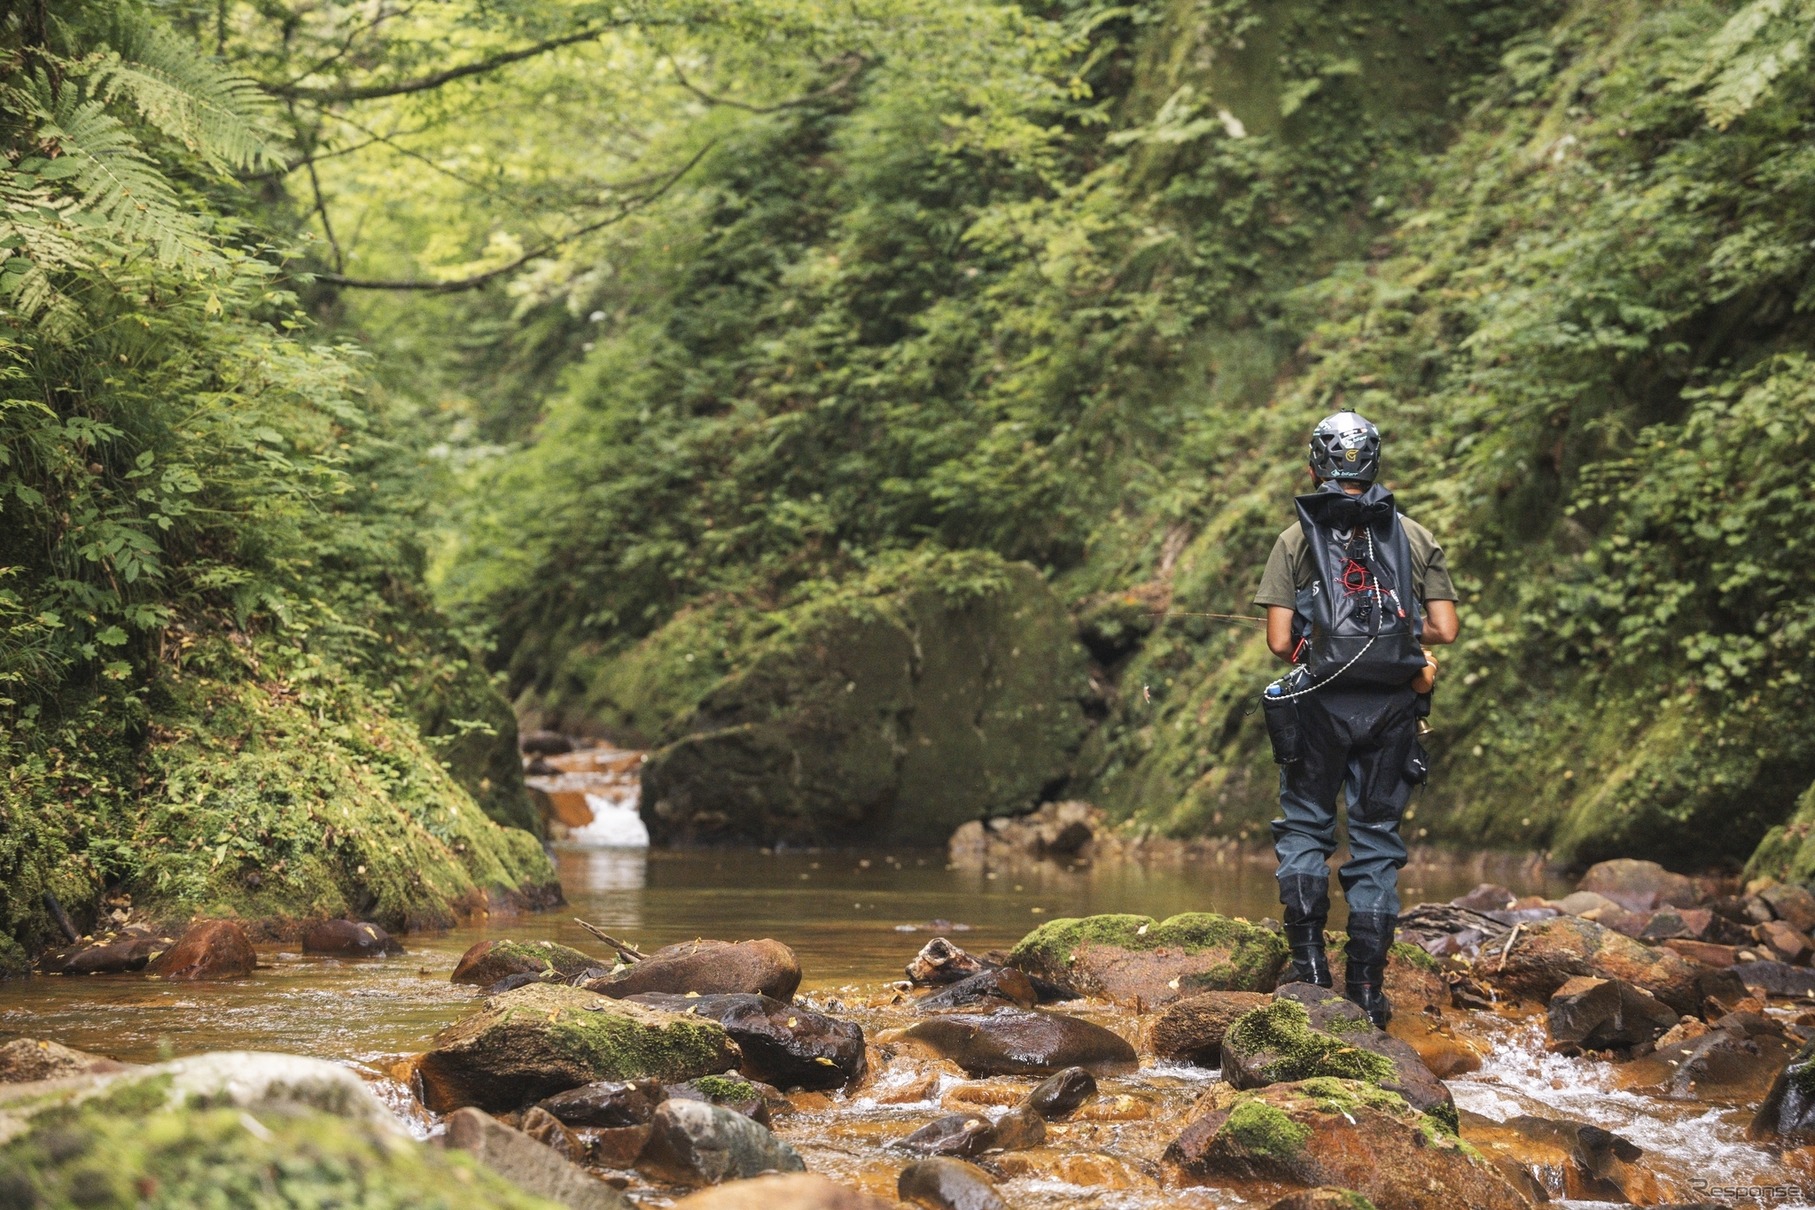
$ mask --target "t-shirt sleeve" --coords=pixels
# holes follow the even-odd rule
[[[1455,601],[1459,599],[1447,563],[1447,557],[1442,546],[1432,539],[1422,582],[1422,598],[1426,601],[1440,600]]]
[[[1273,606],[1294,608],[1296,604],[1296,592],[1286,535],[1282,534],[1276,541],[1265,566],[1260,585],[1253,599],[1253,604],[1260,607]]]

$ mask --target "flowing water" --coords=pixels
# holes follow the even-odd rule
[[[131,1061],[218,1049],[283,1050],[355,1064],[420,1134],[437,1128],[395,1078],[439,1029],[472,1009],[476,992],[447,981],[459,954],[484,937],[554,940],[596,953],[601,948],[572,918],[582,917],[645,950],[697,937],[782,939],[797,951],[804,973],[802,1002],[859,1021],[871,1037],[915,1019],[896,982],[909,958],[932,936],[945,935],[974,952],[1006,947],[1051,917],[1127,911],[1162,917],[1181,911],[1209,910],[1257,918],[1277,913],[1269,863],[1227,852],[1190,862],[1119,860],[1074,866],[1038,861],[997,869],[949,865],[942,850],[666,851],[568,842],[554,852],[569,906],[542,914],[497,917],[444,933],[408,936],[401,958],[341,961],[264,947],[255,977],[221,984],[165,985],[137,976],[45,977],[0,984],[0,1035],[46,1038]],[[1492,1052],[1481,1070],[1451,1082],[1459,1107],[1498,1120],[1531,1112],[1601,1124],[1653,1152],[1664,1187],[1688,1199],[1693,1178],[1738,1186],[1787,1179],[1767,1151],[1744,1142],[1743,1113],[1613,1091],[1607,1064],[1546,1054],[1540,1025],[1471,1013],[1471,1026]],[[1249,1205],[1227,1190],[1168,1190],[1158,1180],[1157,1159],[1216,1073],[1181,1065],[1149,1065],[1133,1076],[1104,1081],[1105,1096],[1072,1122],[1056,1126],[1046,1148],[995,1157],[1013,1205],[1132,1207]],[[882,1147],[942,1112],[1020,1097],[1028,1081],[968,1081],[934,1064],[900,1063],[848,1098],[804,1093],[775,1124],[814,1168],[889,1194],[902,1160]],[[568,835],[634,839],[634,773],[621,767],[570,788],[587,794],[592,817]],[[1437,860],[1406,870],[1407,901],[1449,899],[1480,881],[1481,867]],[[1133,1037],[1146,1023],[1122,1008],[1066,1007]],[[1520,894],[1562,892],[1516,866],[1494,872]]]

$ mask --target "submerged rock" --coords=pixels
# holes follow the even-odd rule
[[[1212,991],[1180,1000],[1168,1006],[1155,1021],[1149,1036],[1154,1053],[1160,1058],[1210,1068],[1221,1067],[1223,1038],[1230,1024],[1243,1014],[1271,1003],[1271,997],[1263,992]]]
[[[671,1098],[658,1107],[651,1124],[651,1135],[637,1163],[640,1168],[666,1180],[685,1185],[716,1184],[723,1181],[753,1177],[766,1172],[804,1172],[805,1165],[794,1149],[750,1118],[709,1102]]]
[[[497,1111],[522,1107],[561,1091],[600,1081],[645,1078],[680,1081],[736,1067],[741,1057],[736,1046],[717,1023],[625,1003],[567,986],[534,984],[486,1000],[481,1011],[443,1030],[418,1066],[425,1105],[439,1113],[470,1104]]]
[[[1700,1010],[1703,997],[1700,980],[1710,970],[1664,948],[1652,948],[1592,922],[1567,916],[1525,924],[1509,943],[1478,964],[1475,971],[1506,991],[1537,1001],[1547,1001],[1570,977],[1581,976],[1622,980],[1649,993],[1680,1013],[1693,1014]]]
[[[1094,1075],[1080,1067],[1070,1067],[1045,1079],[1028,1094],[1026,1106],[1048,1120],[1062,1120],[1098,1094],[1098,1085]]]
[[[702,940],[667,946],[615,974],[585,984],[591,990],[616,998],[647,994],[697,995],[758,994],[785,1002],[791,1000],[801,980],[801,970],[793,950],[778,941],[765,939],[733,943],[714,940]]]
[[[373,957],[400,954],[403,947],[377,924],[340,919],[316,921],[304,930],[301,940],[303,953],[347,957]]]
[[[931,1018],[907,1029],[901,1037],[954,1061],[972,1075],[1048,1075],[1076,1066],[1096,1074],[1117,1074],[1135,1069],[1138,1059],[1131,1045],[1112,1031],[1077,1018],[1039,1010],[1006,1010],[987,1015],[954,1014]]]
[[[158,954],[148,967],[151,974],[169,980],[220,980],[241,978],[251,974],[256,965],[256,954],[242,926],[231,920],[203,920],[191,924],[174,945]]]
[[[1413,1109],[1398,1095],[1353,1080],[1317,1079],[1241,1093],[1225,1108],[1215,1109],[1194,1121],[1166,1151],[1163,1160],[1185,1183],[1226,1185],[1245,1181],[1348,1188],[1392,1210],[1529,1210],[1530,1202],[1484,1159],[1436,1120]]]
[[[896,1148],[925,1155],[964,1156],[979,1155],[997,1146],[994,1123],[981,1113],[958,1112],[941,1116],[890,1144]]]
[[[1359,1081],[1395,1092],[1416,1109],[1432,1114],[1453,1129],[1457,1120],[1449,1089],[1428,1070],[1413,1048],[1373,1026],[1359,1008],[1329,990],[1306,984],[1290,984],[1269,1005],[1248,1012],[1232,1022],[1223,1040],[1223,1079],[1235,1089],[1249,1089],[1322,1077]]]
[[[526,974],[539,978],[575,976],[599,964],[599,960],[578,950],[549,941],[522,942],[509,940],[487,940],[476,943],[463,954],[450,978],[450,982],[475,985],[488,988],[511,976]]]
[[[993,1120],[995,1148],[1006,1151],[1017,1151],[1038,1147],[1045,1143],[1047,1136],[1046,1119],[1030,1108],[1018,1107],[1000,1113]]]
[[[1678,1023],[1679,1014],[1647,992],[1622,980],[1577,976],[1564,983],[1550,999],[1547,1010],[1547,1029],[1553,1050],[1593,1050],[1624,1049],[1655,1041]]]
[[[129,926],[113,936],[81,942],[74,946],[46,954],[40,961],[39,969],[48,974],[110,974],[143,971],[155,957],[175,943],[174,938],[144,926]]]
[[[1278,932],[1241,920],[1208,913],[1186,913],[1161,922],[1145,916],[1113,915],[1053,920],[1026,936],[1011,953],[1009,963],[1032,975],[1058,982],[1083,994],[1160,1006],[1200,992],[1215,990],[1271,991],[1288,959],[1286,943]]]
[[[898,1178],[897,1191],[901,1201],[932,1210],[1007,1210],[1007,1206],[988,1174],[976,1166],[956,1159],[932,1158],[914,1162],[903,1169]]]
[[[578,1210],[630,1210],[631,1203],[616,1189],[600,1181],[553,1148],[531,1136],[473,1108],[462,1108],[447,1116],[443,1146],[473,1155],[478,1161],[523,1192]]]
[[[676,1203],[673,1210],[890,1210],[887,1203],[815,1174],[770,1175],[724,1183],[692,1194]]]
[[[744,1057],[739,1069],[746,1075],[784,1089],[824,1090],[844,1087],[863,1077],[866,1055],[863,1030],[858,1025],[757,994],[682,996],[645,994],[627,998],[632,1002],[677,1013],[688,1013],[718,1022],[738,1045]]]

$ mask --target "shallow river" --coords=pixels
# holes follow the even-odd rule
[[[577,915],[646,950],[695,937],[775,937],[796,949],[805,973],[802,1001],[859,1021],[871,1036],[914,1019],[891,984],[924,941],[943,933],[973,952],[1006,947],[1052,916],[1128,911],[1160,917],[1187,910],[1211,910],[1257,918],[1278,913],[1269,863],[1226,856],[1189,865],[1121,860],[1077,867],[1038,862],[996,872],[948,866],[943,853],[902,849],[855,852],[660,851],[563,846],[555,854],[568,908],[404,939],[404,957],[334,962],[265,946],[255,978],[223,984],[159,985],[138,976],[33,979],[0,984],[0,1035],[44,1038],[133,1061],[215,1049],[283,1050],[354,1062],[420,1133],[435,1127],[394,1079],[400,1057],[424,1051],[435,1031],[472,1009],[476,992],[447,982],[459,954],[484,937],[550,938],[596,953],[602,948],[572,920]],[[1594,1121],[1670,1158],[1664,1168],[1677,1192],[1695,1175],[1728,1184],[1782,1178],[1769,1154],[1743,1141],[1743,1114],[1611,1092],[1607,1065],[1545,1055],[1540,1028],[1488,1019],[1494,1052],[1480,1072],[1450,1082],[1460,1107],[1498,1119],[1529,1112]],[[1223,1191],[1164,1189],[1155,1161],[1215,1073],[1161,1064],[1105,1083],[1099,1117],[1058,1126],[1046,1149],[1000,1156],[1011,1206],[1264,1206]],[[775,1125],[815,1169],[888,1193],[902,1160],[884,1146],[979,1092],[957,1076],[901,1063],[850,1099],[807,1095]],[[1449,899],[1480,881],[1479,870],[1437,863],[1407,869],[1407,901]],[[1567,888],[1502,871],[1495,875],[1517,892],[1555,895]],[[1121,1009],[1068,1007],[1125,1032],[1141,1025]]]

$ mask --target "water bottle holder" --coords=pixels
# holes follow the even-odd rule
[[[1296,699],[1277,695],[1263,695],[1263,711],[1275,761],[1279,765],[1298,763],[1302,758],[1302,740]]]

